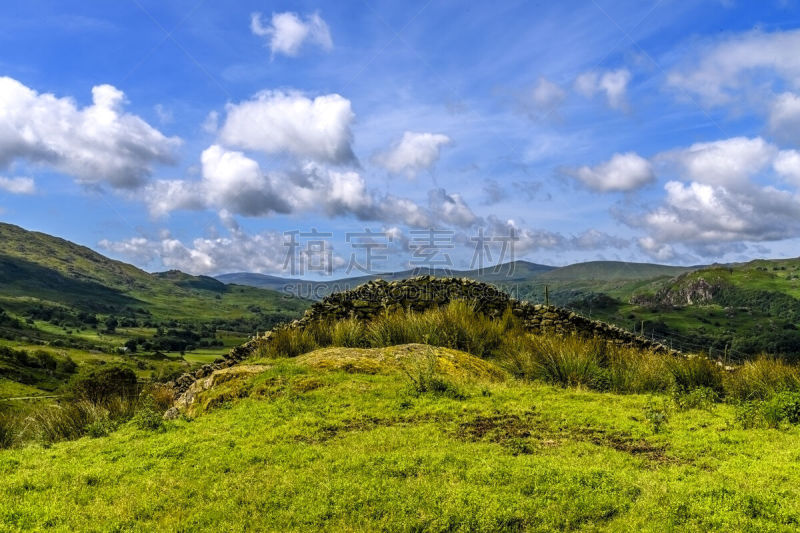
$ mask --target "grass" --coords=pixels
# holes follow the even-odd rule
[[[461,384],[463,398],[413,393],[408,381],[397,374],[357,374],[311,368],[294,360],[274,359],[272,368],[248,380],[246,398],[228,401],[194,420],[178,420],[156,430],[130,421],[108,436],[0,452],[0,529],[113,530],[356,530],[447,531],[536,530],[652,531],[675,530],[792,530],[800,519],[799,429],[741,429],[733,406],[719,404],[712,410],[674,410],[656,434],[646,415],[650,404],[663,396],[603,393],[516,381]]]

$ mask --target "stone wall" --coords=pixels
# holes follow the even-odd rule
[[[381,280],[371,281],[354,289],[333,294],[314,304],[308,309],[303,317],[279,328],[303,328],[314,321],[339,319],[353,317],[368,320],[387,311],[410,309],[414,311],[422,311],[443,305],[453,300],[465,300],[473,302],[477,311],[490,316],[500,316],[509,308],[532,333],[578,334],[590,337],[600,337],[619,345],[628,346],[668,354],[678,353],[661,344],[649,340],[612,325],[588,319],[573,312],[557,307],[530,303],[513,299],[507,294],[490,285],[465,278],[435,278],[431,276],[422,276],[410,279],[388,282]],[[216,370],[233,366],[248,357],[260,343],[269,342],[272,332],[267,333],[231,350],[223,359],[181,376],[173,384],[177,394],[185,392],[196,379],[204,378]]]

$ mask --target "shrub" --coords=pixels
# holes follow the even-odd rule
[[[727,396],[737,400],[747,401],[752,400],[765,400],[777,391],[794,391],[800,389],[800,375],[796,366],[789,364],[782,360],[765,356],[762,356],[755,360],[746,362],[739,367],[725,375],[724,386]]]
[[[677,408],[681,410],[696,409],[704,409],[710,411],[713,407],[714,403],[719,400],[718,393],[713,389],[706,387],[698,387],[688,391],[680,392],[676,389],[673,395],[673,400]]]
[[[783,421],[792,424],[796,424],[800,423],[800,393],[785,391],[774,395],[768,400],[763,403],[763,417],[768,427],[777,428]]]
[[[666,402],[662,402],[659,406],[651,397],[645,407],[644,412],[645,418],[650,425],[653,432],[657,434],[662,432],[669,420],[669,410]]]
[[[86,400],[96,404],[101,404],[114,397],[135,397],[138,387],[136,374],[128,368],[116,366],[108,366],[97,369],[90,369],[73,377],[67,387],[67,391],[73,398]]]
[[[152,406],[145,406],[136,413],[132,419],[132,423],[139,429],[147,431],[154,431],[162,429],[164,424],[162,414],[154,410]]]

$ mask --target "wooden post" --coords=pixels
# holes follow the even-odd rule
[[[547,285],[545,285],[545,302],[548,307],[549,305],[549,289]]]

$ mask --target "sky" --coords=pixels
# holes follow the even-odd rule
[[[800,2],[793,0],[630,0],[462,2],[453,0],[361,1],[296,1],[122,0],[114,2],[59,0],[8,0],[0,14],[0,221],[59,236],[150,271],[177,269],[196,274],[248,272],[307,277],[342,276],[423,266],[474,268],[517,258],[555,266],[596,259],[690,265],[797,256],[800,240]]]

